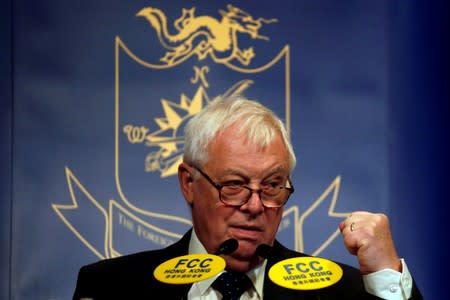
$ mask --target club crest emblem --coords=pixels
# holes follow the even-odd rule
[[[163,9],[155,7],[145,7],[136,12],[135,21],[143,28],[140,40],[127,36],[116,36],[114,47],[114,133],[111,137],[114,141],[114,179],[110,199],[99,199],[87,188],[90,184],[81,181],[68,166],[65,170],[71,204],[52,204],[55,213],[82,243],[100,258],[109,258],[132,252],[164,247],[178,240],[191,225],[190,218],[178,187],[176,173],[184,151],[183,139],[184,125],[215,97],[221,95],[245,94],[260,101],[275,111],[285,121],[287,129],[291,129],[291,75],[290,48],[288,44],[272,44],[271,36],[262,32],[280,23],[278,18],[255,16],[236,6],[229,5],[214,15],[199,14],[196,7],[182,8],[178,15],[170,16]],[[323,209],[323,214],[331,218],[344,218],[347,214],[334,211],[340,188],[340,178],[338,175],[311,206],[301,215],[295,201],[285,209],[279,234],[288,238],[291,242],[286,244],[297,250],[304,251],[304,225],[310,215]],[[309,253],[318,254],[337,237],[339,230],[332,228]]]

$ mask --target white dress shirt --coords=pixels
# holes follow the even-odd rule
[[[385,269],[367,275],[363,275],[363,280],[366,291],[374,295],[383,299],[398,300],[406,300],[411,296],[412,288],[412,278],[404,260],[402,258],[402,273],[389,269]],[[248,276],[253,283],[253,287],[244,292],[240,298],[242,300],[263,300],[263,292],[264,278],[267,261],[266,259],[259,266],[247,272]],[[188,293],[188,300],[221,300],[221,294],[210,286],[220,274],[217,274],[216,276],[194,283]],[[189,245],[189,254],[195,254],[208,253],[199,240],[193,229]]]
[[[253,284],[253,288],[249,289],[241,295],[240,300],[259,300],[263,299],[263,295],[264,271],[268,260],[264,260],[262,264],[246,273]],[[221,294],[210,286],[221,273],[216,275],[216,276],[194,283],[189,291],[188,296],[188,300],[217,300],[221,299]],[[208,253],[199,240],[194,230],[193,229],[189,245],[189,254],[195,254]]]

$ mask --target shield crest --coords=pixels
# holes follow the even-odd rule
[[[229,5],[226,10],[219,10],[220,16],[196,15],[195,8],[184,9],[178,18],[167,16],[162,10],[152,7],[144,8],[137,13],[154,31],[152,42],[160,44],[160,49],[151,53],[141,51],[128,45],[125,37],[116,37],[115,75],[116,81],[115,110],[115,153],[116,187],[121,199],[111,200],[113,208],[121,207],[132,220],[138,219],[146,224],[146,229],[163,239],[172,240],[186,231],[191,222],[179,190],[173,188],[178,185],[176,175],[178,164],[182,161],[183,149],[183,129],[186,123],[215,97],[220,96],[245,93],[247,97],[256,99],[272,109],[290,126],[290,54],[288,45],[284,45],[273,55],[264,57],[261,43],[270,44],[270,38],[260,34],[261,27],[278,21],[274,19],[255,18],[240,8]],[[115,249],[120,235],[114,235],[115,227],[120,227],[117,213],[112,212],[111,248]],[[150,241],[152,245],[145,245],[145,249],[162,247],[156,241]],[[257,61],[253,59],[260,53],[260,57]],[[176,19],[171,24],[170,19]]]

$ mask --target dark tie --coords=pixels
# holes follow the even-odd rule
[[[252,283],[248,277],[245,273],[231,272],[224,272],[213,282],[212,287],[221,293],[223,297],[221,298],[224,300],[239,300],[240,296],[248,289],[252,286]]]

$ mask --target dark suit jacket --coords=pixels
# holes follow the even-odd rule
[[[79,274],[76,288],[73,299],[90,298],[95,300],[112,299],[187,299],[187,294],[192,284],[178,285],[172,285],[161,283],[154,278],[153,271],[158,265],[165,261],[175,257],[188,254],[188,249],[191,232],[190,230],[180,241],[164,249],[144,252],[101,261],[81,268]],[[267,263],[264,285],[264,299],[303,299],[307,300],[356,299],[380,299],[365,292],[361,276],[359,270],[344,264],[339,264],[343,270],[343,276],[339,282],[332,286],[318,290],[310,291],[300,291],[287,289],[272,283],[268,276],[268,271],[272,265],[283,259],[306,255],[287,249],[275,240],[273,249]],[[414,284],[412,300],[423,299],[419,291]]]

